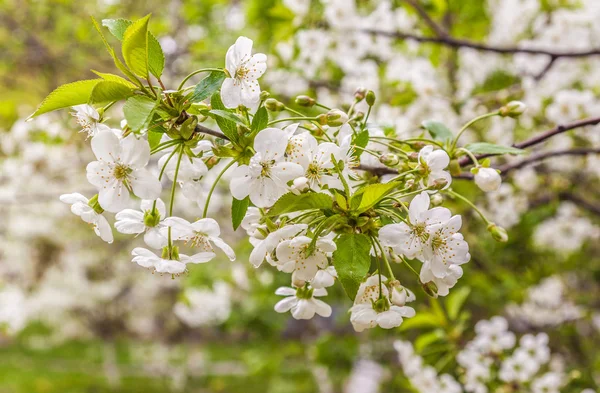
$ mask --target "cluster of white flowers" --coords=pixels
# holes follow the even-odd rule
[[[552,276],[545,279],[538,285],[528,289],[525,301],[521,305],[513,304],[507,305],[506,310],[507,314],[510,318],[523,323],[528,326],[538,327],[556,326],[566,322],[578,319],[583,316],[583,311],[581,307],[577,305],[567,297],[569,290],[561,278],[557,276]]]
[[[555,216],[546,220],[537,226],[533,239],[536,245],[541,248],[554,250],[566,254],[574,252],[580,249],[585,242],[600,239],[600,228],[592,222],[589,218],[580,216],[577,207],[571,203],[563,202],[558,209]]]
[[[182,295],[183,298],[175,305],[173,310],[176,316],[187,325],[191,327],[195,327],[209,325],[217,325],[227,320],[231,313],[231,290],[229,285],[224,282],[218,281],[213,284],[213,290],[206,290],[194,288],[190,288],[185,290]]]
[[[411,343],[404,341],[397,341],[394,346],[398,354],[401,365],[413,388],[422,393],[430,393],[434,392],[453,393],[467,392],[480,393],[495,392],[504,390],[537,393],[559,393],[569,382],[569,378],[564,368],[564,363],[559,356],[551,355],[548,336],[544,333],[522,335],[518,341],[514,333],[508,330],[508,323],[504,318],[497,316],[487,320],[479,321],[475,327],[476,336],[456,355],[456,360],[460,366],[455,373],[438,374],[435,368],[426,364],[423,358],[415,352]]]

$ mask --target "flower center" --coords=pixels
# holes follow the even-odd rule
[[[119,163],[115,165],[113,172],[114,177],[118,180],[122,181],[127,180],[128,176],[132,173],[133,170],[124,164]]]
[[[426,227],[425,223],[419,223],[413,226],[413,232],[414,236],[420,239],[423,243],[427,241],[429,237],[429,233],[426,231]]]
[[[208,237],[204,234],[199,232],[195,232],[197,233],[189,240],[190,245],[193,247],[198,248],[206,252],[211,252],[214,250],[213,249],[209,242]]]

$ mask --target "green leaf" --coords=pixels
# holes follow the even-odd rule
[[[245,127],[249,127],[245,119],[238,115],[234,113],[233,113],[226,110],[214,109],[207,112],[214,115],[213,117],[220,117]]]
[[[353,300],[356,296],[360,284],[365,278],[369,271],[371,263],[370,248],[371,250],[371,243],[367,235],[363,234],[349,233],[351,234],[343,234],[335,241],[337,248],[333,253],[333,263],[338,275],[338,277],[347,295]]]
[[[156,101],[144,96],[136,96],[128,99],[123,108],[124,115],[128,126],[135,131],[138,131],[147,127],[153,115],[157,105]]]
[[[369,141],[369,134],[368,130],[365,130],[358,133],[353,136],[352,144],[358,147],[362,148],[362,149],[355,149],[354,151],[354,155],[355,157],[359,157],[363,154],[363,150],[367,145]]]
[[[101,79],[95,79],[91,80],[84,80],[66,84],[59,87],[53,91],[45,98],[32,115],[30,115],[28,119],[35,117],[44,113],[50,112],[55,110],[88,103],[91,94],[95,86],[103,80]]]
[[[92,91],[89,100],[89,104],[96,104],[117,101],[130,97],[134,94],[134,89],[120,82],[105,80],[97,84]]]
[[[351,202],[351,206],[359,212],[363,212],[373,207],[384,197],[393,189],[400,184],[396,182],[386,183],[372,184],[368,185],[357,192],[352,198]],[[360,199],[360,203],[357,204],[356,199]]]
[[[469,295],[471,291],[470,287],[462,287],[458,289],[454,289],[446,299],[446,307],[449,318],[453,321],[456,320],[459,314],[462,307]]]
[[[208,76],[203,79],[196,85],[193,93],[190,98],[190,102],[198,102],[202,101],[211,96],[220,88],[226,76],[224,72],[216,71],[212,71]]]
[[[150,71],[155,77],[160,78],[164,69],[164,62],[165,60],[163,51],[158,40],[148,31],[148,67]],[[123,41],[126,29],[134,22],[124,19],[104,19],[101,24],[109,29],[109,30],[118,40]]]
[[[467,144],[464,148],[468,150],[474,154],[498,154],[496,155],[505,154],[513,154],[517,155],[526,153],[526,151],[521,149],[509,146],[503,146],[490,143],[480,142]]]
[[[441,329],[437,329],[428,333],[420,334],[419,336],[415,341],[415,350],[418,352],[422,352],[426,348],[431,345],[437,342],[446,338],[445,332]]]
[[[235,122],[219,116],[215,116],[215,120],[221,131],[234,143],[238,141],[238,134],[236,124]],[[226,109],[224,105],[221,100],[219,92],[215,92],[211,98],[211,107],[215,110],[220,110],[224,111]]]
[[[164,133],[153,130],[149,130],[148,133],[148,140],[150,147],[151,151],[153,149],[160,144],[160,142]]]
[[[110,81],[120,83],[132,89],[136,89],[137,87],[138,86],[125,79],[117,75],[106,73],[99,72],[95,70],[90,70],[94,73],[99,76],[106,81]]]
[[[443,124],[436,121],[431,120],[422,122],[422,127],[427,130],[434,139],[444,142],[450,141],[454,138],[454,134]]]
[[[442,322],[435,314],[428,312],[418,312],[414,317],[404,320],[401,326],[401,330],[406,330],[420,328],[426,328],[437,327],[441,326]]]
[[[129,26],[124,33],[122,47],[122,54],[126,64],[137,76],[144,78],[148,78],[148,24],[150,15],[149,15],[136,21]]]
[[[233,229],[236,230],[240,225],[246,214],[247,210],[249,206],[249,197],[240,200],[233,198],[232,205],[232,221]]]
[[[133,82],[138,86],[142,86],[141,82],[137,78],[122,62],[117,56],[114,50],[110,45],[106,39],[102,31],[100,26],[95,19],[96,18],[91,17],[93,23],[95,28],[98,32],[107,50],[113,59],[114,62],[118,69],[125,75]]]
[[[258,109],[252,120],[251,129],[252,132],[255,133],[264,129],[267,128],[269,119],[268,113],[267,109],[263,106],[262,107]]]
[[[333,200],[329,195],[322,193],[308,193],[297,195],[291,193],[287,193],[278,199],[276,203],[269,209],[268,214],[269,216],[273,216],[310,209],[331,209],[333,205]]]
[[[108,28],[112,35],[116,37],[119,41],[123,41],[124,35],[127,29],[133,22],[129,20],[120,18],[120,19],[102,19],[102,25]]]

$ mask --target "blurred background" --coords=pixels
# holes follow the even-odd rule
[[[151,31],[157,36],[167,57],[163,81],[172,89],[189,73],[202,67],[223,67],[226,50],[241,34],[254,40],[255,50],[269,55],[269,67],[260,85],[286,103],[299,94],[310,94],[329,106],[351,105],[356,87],[370,88],[378,94],[373,119],[386,134],[401,137],[417,132],[422,120],[437,119],[455,130],[467,120],[517,98],[528,104],[528,113],[518,120],[501,118],[483,122],[464,138],[508,145],[568,122],[600,115],[600,55],[563,58],[519,53],[503,54],[422,42],[417,37],[433,37],[440,33],[498,47],[524,47],[563,51],[594,49],[600,41],[600,4],[595,0],[389,0],[155,0],[141,1],[0,0],[0,318],[0,393],[61,392],[394,392],[415,391],[407,382],[391,344],[397,339],[409,340],[442,373],[458,369],[454,357],[472,336],[475,322],[497,315],[505,316],[516,333],[547,331],[552,351],[563,358],[572,381],[567,391],[577,392],[600,385],[600,161],[598,155],[558,157],[512,172],[498,192],[484,194],[468,181],[456,180],[454,187],[477,202],[491,219],[508,230],[509,243],[495,243],[475,213],[458,202],[448,201],[453,212],[464,214],[464,233],[473,254],[464,275],[448,298],[429,299],[415,283],[404,284],[417,294],[416,314],[425,316],[392,331],[377,329],[358,334],[353,331],[346,312],[351,303],[339,285],[332,288],[328,301],[335,309],[331,318],[299,321],[273,311],[276,287],[289,285],[288,276],[266,266],[256,270],[247,262],[251,247],[242,229],[234,233],[227,218],[222,220],[223,238],[235,246],[238,258],[232,263],[221,254],[209,264],[193,266],[188,274],[174,279],[151,274],[130,262],[130,250],[142,241],[116,233],[115,243],[108,247],[57,198],[64,193],[94,194],[83,170],[92,157],[89,144],[68,111],[44,115],[30,122],[23,121],[48,93],[61,84],[94,76],[89,69],[116,72],[89,17],[135,19],[152,12]],[[591,126],[560,134],[535,149],[543,150],[600,146],[600,126]],[[219,197],[212,200],[210,217],[229,217],[230,201],[225,180]],[[202,202],[180,199],[178,209],[192,216]],[[402,39],[364,32],[365,28],[413,34]],[[108,122],[118,127],[117,109]],[[399,276],[411,274],[395,266]]]

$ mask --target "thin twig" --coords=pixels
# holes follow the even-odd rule
[[[423,43],[429,43],[456,48],[469,48],[480,51],[491,52],[502,54],[510,54],[523,53],[535,55],[545,55],[554,58],[579,58],[600,55],[600,49],[592,49],[581,51],[555,51],[544,49],[527,48],[517,47],[500,47],[449,36],[428,37],[404,32],[393,32],[374,29],[365,29],[364,32],[372,34],[385,36],[402,40],[411,40]]]
[[[213,130],[209,128],[199,124],[195,126],[195,132],[200,133],[211,135],[222,139],[229,140],[229,138],[221,132],[216,130]]]
[[[579,128],[589,126],[600,124],[600,117],[595,117],[561,125],[559,125],[547,131],[529,139],[512,145],[513,147],[523,149],[530,147],[543,142],[555,135]],[[464,166],[473,162],[467,155],[459,160],[459,165]],[[481,159],[497,155],[498,154],[484,154],[476,156],[478,160]]]
[[[448,34],[443,27],[442,27],[432,19],[428,13],[418,1],[414,0],[402,0],[411,6],[420,16],[423,20],[434,32],[438,37],[447,37]]]

